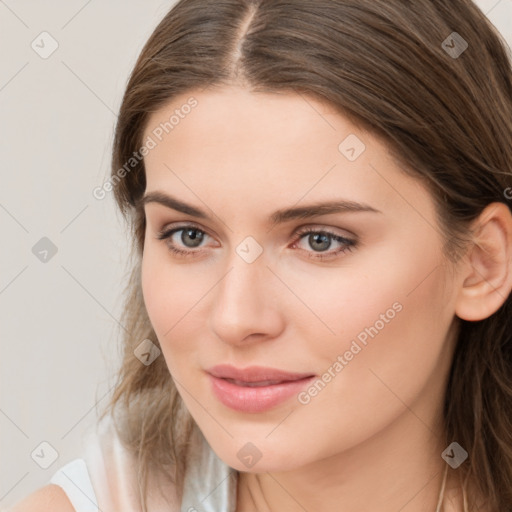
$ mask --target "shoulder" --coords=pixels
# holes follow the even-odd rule
[[[9,512],[44,512],[51,510],[54,512],[76,512],[64,491],[58,486],[53,484],[49,484],[37,490],[11,508],[6,511]]]

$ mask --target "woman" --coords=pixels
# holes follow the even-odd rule
[[[301,511],[512,511],[512,302],[512,85],[510,60],[503,39],[471,0],[385,0],[261,0],[181,0],[164,18],[143,49],[127,86],[116,130],[111,178],[96,193],[114,192],[117,203],[134,230],[134,261],[125,310],[124,362],[116,390],[88,456],[57,471],[50,485],[31,496],[14,510],[46,510],[45,500],[52,500],[52,510]]]

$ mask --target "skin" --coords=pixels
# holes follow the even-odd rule
[[[384,143],[359,129],[327,105],[295,94],[255,94],[238,87],[193,92],[199,104],[145,158],[148,192],[161,191],[207,212],[207,220],[181,213],[156,202],[145,203],[147,222],[142,270],[144,300],[167,364],[186,405],[216,454],[240,473],[238,511],[297,510],[338,510],[341,502],[351,511],[435,511],[444,469],[441,408],[459,316],[490,314],[504,301],[482,285],[471,259],[452,267],[444,256],[432,198],[420,182],[405,175],[391,158]],[[402,308],[320,393],[304,406],[295,397],[264,413],[241,413],[226,407],[213,396],[205,369],[224,362],[239,367],[258,365],[322,375],[365,327],[370,327],[397,301]],[[272,225],[267,220],[277,209],[343,198],[369,205],[380,211],[337,213]],[[320,253],[334,254],[342,245],[333,240],[325,251],[294,234],[303,226],[325,229],[358,242],[351,250],[325,260],[313,259]],[[499,222],[487,221],[498,250],[510,250],[510,214],[498,206]],[[175,99],[150,117],[145,136],[187,101],[189,93]],[[355,134],[367,148],[355,161],[349,161],[337,148],[349,134]],[[248,263],[235,252],[238,245],[251,235],[264,251],[253,263]],[[160,230],[191,225],[204,234],[198,247],[182,230],[166,240],[158,240]],[[258,463],[248,469],[236,454],[249,441],[263,454]],[[448,491],[455,511],[459,503],[454,485]],[[190,257],[173,255],[170,245],[194,254]],[[509,275],[502,279],[505,293],[511,287]]]
[[[512,216],[504,203],[491,203],[473,224],[473,243],[456,266],[446,260],[432,198],[420,182],[405,175],[389,155],[385,143],[356,127],[326,104],[296,94],[255,94],[238,87],[192,92],[199,103],[146,156],[147,192],[162,191],[207,212],[207,220],[184,214],[152,201],[144,205],[147,221],[141,276],[145,304],[168,366],[185,403],[213,450],[225,463],[240,471],[237,512],[336,510],[394,512],[430,512],[435,510],[444,469],[441,406],[454,348],[458,319],[479,320],[494,314],[512,290]],[[402,307],[307,405],[295,397],[264,413],[240,413],[227,408],[214,397],[205,369],[224,362],[239,367],[258,365],[323,375],[366,327],[374,326],[396,304]],[[334,213],[272,225],[267,220],[275,210],[336,199],[365,203],[380,211]],[[43,511],[50,502],[54,511],[66,512],[73,509],[60,487],[49,485],[30,496],[12,510]],[[351,249],[322,261],[314,256],[332,254],[345,245],[331,238],[327,247],[296,232],[306,226],[358,241]],[[145,136],[184,104],[192,93],[178,97],[150,117]],[[355,161],[349,161],[337,148],[349,134],[355,134],[367,147]],[[446,512],[463,510],[456,471],[447,481]],[[166,240],[158,240],[160,231],[192,225],[205,234],[198,247],[181,231]],[[248,235],[254,238],[264,252],[250,264],[235,251]],[[248,441],[257,447],[262,457],[249,469],[236,455]],[[197,254],[193,257],[176,256],[169,249],[170,244]]]
[[[42,512],[50,510],[58,512],[75,512],[75,510],[71,503],[62,489],[56,485],[50,484],[39,489],[25,498],[7,511],[8,512]]]

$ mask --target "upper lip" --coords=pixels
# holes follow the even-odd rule
[[[225,364],[220,364],[205,370],[211,375],[218,378],[233,379],[238,381],[247,382],[278,381],[292,381],[302,379],[307,377],[311,377],[315,374],[309,373],[296,373],[268,367],[256,366],[252,366],[244,368],[237,368],[233,366]]]

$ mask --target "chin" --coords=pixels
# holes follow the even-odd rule
[[[220,447],[218,443],[209,443],[211,447],[217,455],[225,464],[238,471],[250,473],[279,472],[284,472],[298,469],[311,461],[306,460],[305,454],[300,452],[300,447],[296,446],[284,446],[280,441],[279,446],[275,446],[267,441],[256,442],[247,441],[245,436],[243,441],[230,440],[226,445]]]

